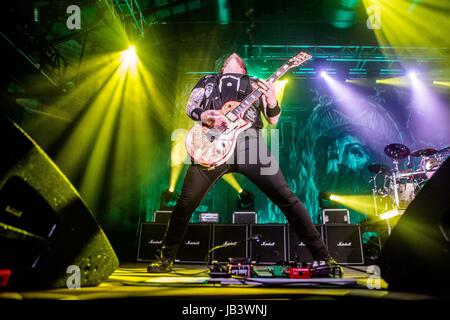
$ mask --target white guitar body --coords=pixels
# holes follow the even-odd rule
[[[204,125],[196,124],[188,131],[185,142],[187,151],[194,162],[203,166],[213,168],[225,163],[232,155],[236,144],[238,135],[245,130],[251,127],[252,123],[243,119],[241,113],[240,118],[229,112],[239,105],[239,102],[233,101],[229,101],[220,109],[227,119],[227,129],[222,132],[216,129],[205,126]]]

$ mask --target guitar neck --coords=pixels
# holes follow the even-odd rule
[[[258,89],[256,89],[250,93],[234,110],[233,112],[237,114],[240,114],[244,112],[254,103],[261,97],[263,93]],[[284,64],[273,73],[266,81],[274,83],[286,73],[290,68],[290,67],[287,63],[285,64]]]

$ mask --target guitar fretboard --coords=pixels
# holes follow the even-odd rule
[[[256,89],[248,95],[232,112],[236,115],[238,115],[244,112],[256,101],[261,97],[263,93],[258,89]],[[290,68],[290,67],[287,63],[285,64],[284,64],[273,73],[266,81],[272,82],[273,83],[283,76]]]

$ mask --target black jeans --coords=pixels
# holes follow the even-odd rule
[[[323,260],[328,256],[328,252],[305,207],[288,186],[283,175],[278,166],[275,159],[267,152],[267,147],[262,142],[262,137],[258,129],[255,134],[248,135],[246,140],[243,133],[236,146],[233,156],[229,162],[210,170],[195,164],[190,165],[187,171],[180,196],[172,213],[163,242],[162,254],[174,259],[184,238],[191,215],[216,181],[224,174],[234,172],[243,174],[266,194],[274,204],[278,206],[285,215],[293,229],[310,251],[315,260]],[[269,174],[264,174],[264,169],[275,163],[275,170]],[[265,147],[265,156],[255,155],[253,151],[258,151]],[[250,152],[254,157],[252,162]],[[246,157],[244,162],[242,157]]]

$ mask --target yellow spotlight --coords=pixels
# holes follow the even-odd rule
[[[121,55],[121,60],[122,64],[121,69],[122,71],[126,71],[129,69],[135,71],[137,66],[138,58],[135,47],[132,45],[130,45],[127,50],[123,51]]]
[[[346,83],[350,83],[355,85],[364,86],[370,86],[372,82],[367,79],[363,78],[359,78],[357,79],[346,79],[345,81]]]
[[[276,97],[280,105],[282,105],[282,103],[284,96],[286,84],[288,83],[288,79],[283,79],[285,80],[280,80],[275,82],[274,84],[276,92]]]
[[[172,138],[171,136],[172,141],[171,160],[171,168],[170,179],[169,190],[175,190],[175,187],[182,170],[184,162],[187,156],[186,150],[184,144],[186,132],[182,130],[177,130],[172,133]]]
[[[335,201],[339,201],[340,197],[336,195],[333,194],[329,196],[330,200]]]
[[[450,81],[433,81],[433,84],[436,85],[441,86],[450,87]]]
[[[391,218],[402,214],[403,212],[403,210],[399,210],[395,209],[393,210],[387,211],[379,215],[379,218],[383,220],[386,220]]]
[[[372,196],[364,195],[336,195],[332,194],[329,199],[335,202],[341,204],[346,207],[361,213],[369,215],[375,213],[374,209],[373,198]]]
[[[240,193],[244,190],[243,189],[239,184],[234,175],[230,173],[231,174],[225,174],[222,178],[234,189],[239,193]]]
[[[406,76],[401,76],[403,77],[395,77],[391,78],[381,79],[376,80],[376,83],[387,85],[391,85],[396,86],[405,87],[410,85],[411,81],[410,77]]]
[[[132,45],[130,45],[128,49],[124,51],[123,55],[125,59],[126,60],[130,62],[135,61],[137,60],[137,56],[135,47]]]

